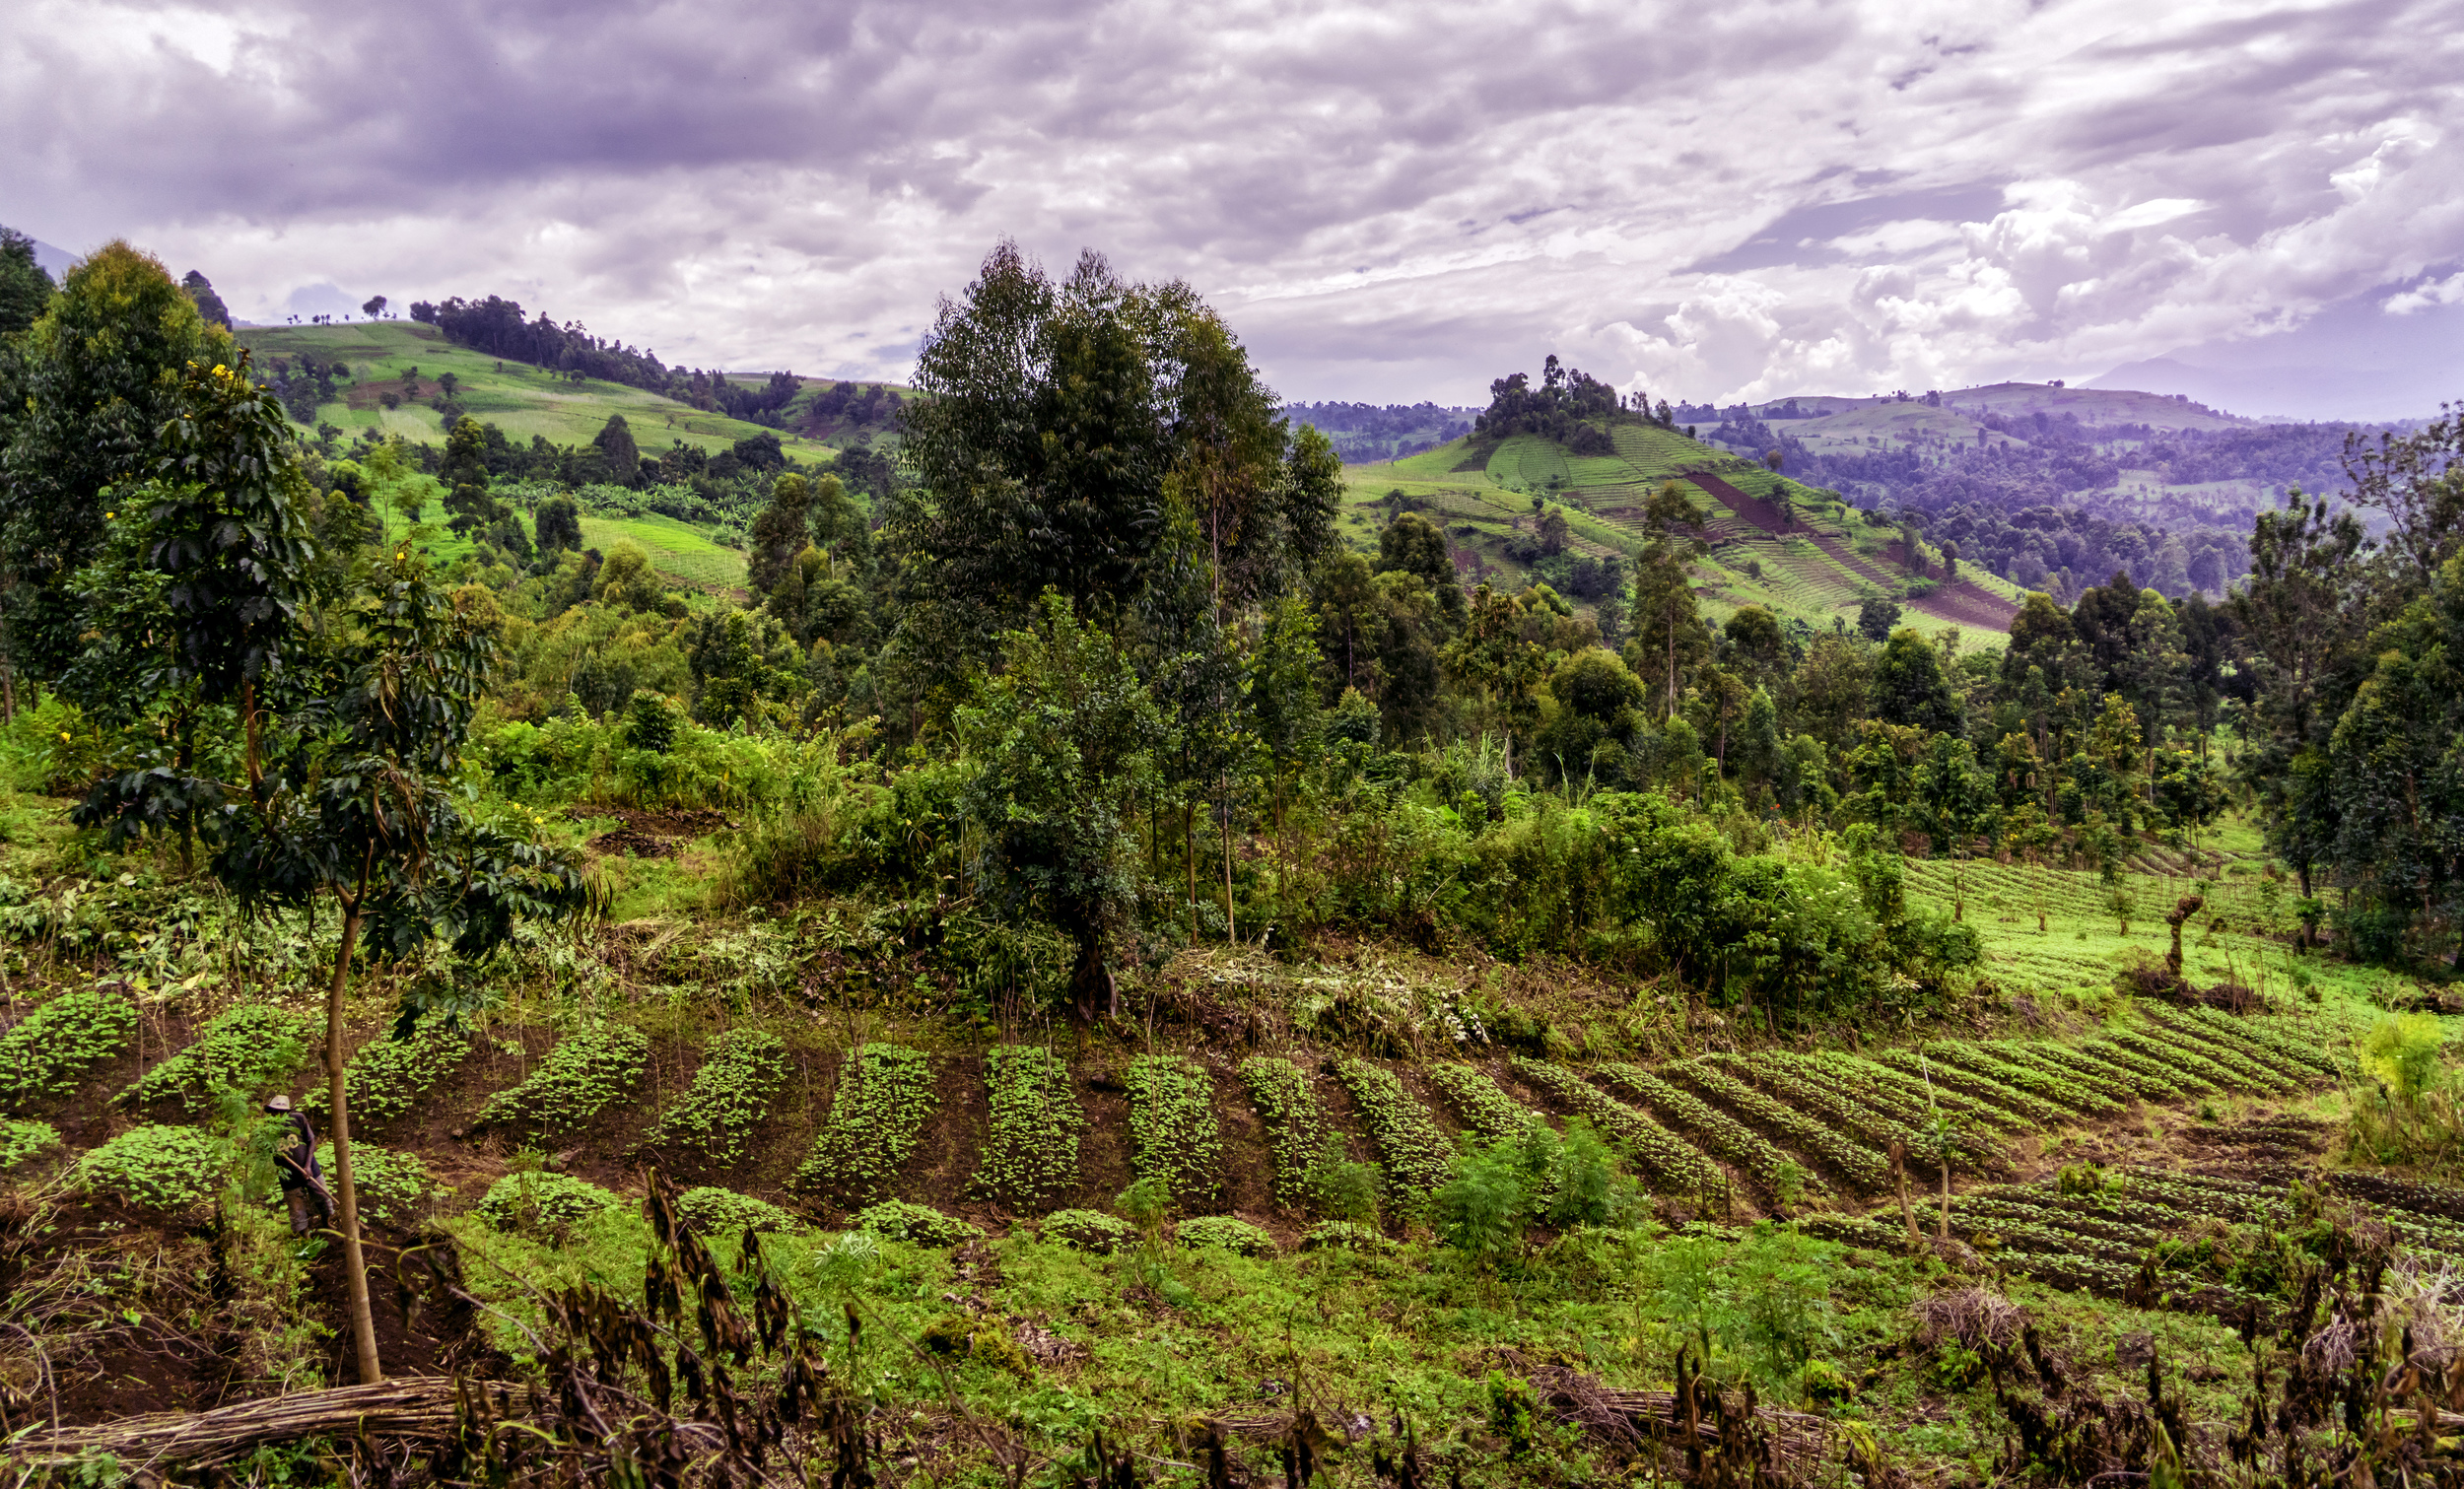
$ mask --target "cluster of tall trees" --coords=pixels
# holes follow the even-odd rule
[[[1614,388],[1576,369],[1566,368],[1552,352],[1544,361],[1540,384],[1533,387],[1528,373],[1516,372],[1491,382],[1492,404],[1473,421],[1473,433],[1482,441],[1497,442],[1516,435],[1535,435],[1554,440],[1579,454],[1612,454],[1614,447],[1606,426],[1616,421],[1642,417],[1628,412]]]

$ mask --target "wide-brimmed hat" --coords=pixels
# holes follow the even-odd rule
[[[275,1095],[266,1102],[265,1110],[270,1113],[289,1113],[294,1108],[291,1099],[286,1095]]]

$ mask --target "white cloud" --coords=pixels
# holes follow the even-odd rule
[[[31,0],[0,24],[0,128],[12,139],[11,225],[78,249],[122,233],[211,276],[237,310],[272,316],[297,287],[324,282],[410,300],[499,292],[686,364],[896,375],[933,310],[1004,233],[1056,263],[1093,245],[1138,276],[1183,276],[1216,300],[1287,393],[1476,402],[1490,377],[1555,351],[1608,380],[1695,398],[2076,374],[2194,342],[2256,334],[2464,259],[2460,0],[2195,1],[2158,8],[2134,0],[1747,0],[1722,8],[1587,4],[1510,11],[1454,0],[1414,6],[1246,0],[1210,9],[1133,0],[898,6],[879,0],[747,0],[724,13],[664,3],[579,11],[529,0],[339,9],[294,0],[103,9]],[[2389,311],[2450,302],[2452,278],[2396,295]]]
[[[2434,306],[2464,305],[2464,271],[2440,280],[2432,281],[2391,297],[2383,303],[2382,309],[2388,314],[2409,315]]]

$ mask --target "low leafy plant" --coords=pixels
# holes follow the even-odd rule
[[[860,1046],[843,1058],[832,1112],[791,1182],[796,1187],[829,1191],[847,1203],[860,1203],[885,1195],[895,1184],[918,1143],[933,1102],[926,1057],[913,1049],[882,1043]]]
[[[989,1132],[976,1184],[982,1191],[1023,1211],[1039,1210],[1076,1191],[1079,1185],[1079,1145],[1086,1118],[1074,1095],[1065,1062],[1042,1046],[1001,1046],[987,1055]]]
[[[1395,1251],[1395,1243],[1374,1227],[1341,1221],[1326,1221],[1313,1227],[1303,1235],[1298,1244],[1299,1251],[1342,1250],[1376,1253]]]
[[[354,1187],[360,1214],[395,1228],[408,1228],[425,1214],[438,1196],[450,1190],[437,1181],[417,1155],[354,1141],[352,1147]],[[319,1145],[316,1157],[329,1187],[336,1184],[333,1147],[328,1141]]]
[[[9,1118],[0,1120],[0,1172],[11,1169],[62,1143],[61,1135],[51,1123],[34,1119]]]
[[[364,1045],[350,1059],[346,1073],[346,1088],[354,1128],[388,1121],[410,1112],[428,1091],[450,1076],[468,1052],[470,1036],[440,1017],[422,1021],[406,1037],[379,1037]],[[301,1103],[306,1111],[320,1112],[330,1104],[330,1087],[322,1082],[313,1084]]]
[[[1211,1249],[1231,1252],[1244,1256],[1258,1256],[1274,1253],[1276,1246],[1270,1234],[1256,1225],[1229,1216],[1200,1216],[1182,1221],[1175,1228],[1177,1241],[1184,1249]]]
[[[1129,1096],[1132,1170],[1139,1178],[1159,1181],[1184,1209],[1197,1210],[1213,1203],[1220,1191],[1222,1160],[1219,1132],[1212,1105],[1213,1086],[1206,1069],[1182,1056],[1154,1055],[1132,1059],[1125,1081]]]
[[[1882,1156],[1816,1117],[1773,1099],[1713,1066],[1697,1061],[1670,1067],[1667,1072],[1683,1080],[1822,1162],[1854,1187],[1870,1191],[1882,1189],[1889,1181],[1889,1168]]]
[[[115,1197],[133,1206],[162,1210],[177,1209],[212,1194],[235,1159],[230,1145],[197,1127],[180,1125],[149,1125],[132,1128],[83,1156],[77,1167],[77,1184],[89,1193]]]
[[[1451,1177],[1455,1150],[1424,1105],[1411,1095],[1392,1072],[1355,1057],[1343,1056],[1335,1060],[1335,1073],[1350,1095],[1379,1153],[1390,1199],[1401,1208],[1415,1208]]]
[[[646,1144],[687,1150],[700,1161],[719,1166],[734,1165],[745,1156],[754,1128],[764,1119],[788,1077],[786,1044],[777,1035],[754,1029],[735,1029],[713,1040],[689,1089],[665,1111],[644,1138]]]
[[[1083,1209],[1062,1209],[1045,1216],[1037,1230],[1042,1239],[1098,1253],[1108,1253],[1138,1243],[1137,1228],[1117,1217],[1098,1211]]]
[[[1601,1074],[1645,1103],[1655,1113],[1709,1151],[1737,1165],[1758,1183],[1777,1194],[1784,1184],[1803,1184],[1802,1171],[1767,1139],[1695,1096],[1637,1064],[1614,1062],[1600,1067]]]
[[[1430,1081],[1443,1093],[1472,1131],[1484,1141],[1512,1140],[1533,1123],[1543,1120],[1538,1115],[1507,1095],[1491,1078],[1471,1064],[1444,1060],[1423,1067]]]
[[[1289,1060],[1266,1055],[1244,1059],[1236,1070],[1258,1110],[1266,1132],[1273,1165],[1273,1192],[1278,1203],[1288,1208],[1299,1208],[1307,1199],[1308,1171],[1321,1146],[1321,1134],[1326,1135],[1326,1114],[1304,1072]]]
[[[1302,1189],[1310,1209],[1323,1218],[1375,1226],[1378,1220],[1379,1200],[1384,1184],[1380,1166],[1350,1161],[1340,1134],[1331,1130],[1324,1133],[1317,1153],[1303,1175]]]
[[[1655,1174],[1663,1187],[1678,1193],[1707,1194],[1719,1188],[1720,1172],[1700,1151],[1641,1113],[1612,1098],[1561,1066],[1519,1055],[1511,1056],[1516,1075],[1542,1089],[1597,1125],[1606,1136],[1625,1146],[1632,1156]]]
[[[174,1099],[192,1113],[206,1107],[216,1087],[228,1087],[252,1095],[287,1086],[300,1065],[315,1030],[308,1019],[267,1005],[235,1006],[209,1021],[190,1045],[158,1063],[121,1094],[139,1105]]]
[[[749,1230],[767,1233],[787,1233],[801,1230],[802,1224],[792,1213],[767,1201],[717,1186],[701,1186],[687,1189],[678,1196],[676,1208],[679,1216],[696,1230],[711,1238],[734,1238]]]
[[[624,1203],[621,1197],[609,1190],[571,1176],[541,1171],[512,1173],[494,1184],[476,1207],[481,1217],[500,1230],[534,1235],[551,1235]]]
[[[648,1064],[649,1040],[641,1030],[622,1024],[600,1023],[578,1030],[564,1037],[524,1082],[493,1095],[477,1117],[477,1125],[501,1127],[534,1140],[559,1136],[578,1128],[610,1105],[635,1095]]]
[[[124,1049],[136,1022],[135,1008],[127,997],[98,988],[64,992],[37,1008],[0,1037],[0,1108],[14,1111],[33,1101],[69,1094],[89,1070]]]
[[[948,1248],[983,1236],[981,1228],[931,1207],[898,1200],[887,1200],[870,1206],[854,1215],[854,1228],[876,1237],[931,1248]]]

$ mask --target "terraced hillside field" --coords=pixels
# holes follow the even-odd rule
[[[1446,527],[1467,582],[1494,575],[1519,585],[1532,570],[1505,552],[1508,538],[1533,531],[1542,503],[1559,505],[1568,518],[1572,553],[1637,555],[1653,538],[1642,518],[1645,503],[1665,483],[1675,481],[1696,509],[1710,553],[1693,568],[1701,601],[1716,620],[1750,602],[1826,630],[1836,617],[1851,620],[1865,597],[1891,595],[1920,617],[1972,629],[1987,643],[2017,614],[2019,590],[1991,575],[1965,569],[1957,579],[1917,581],[1882,533],[1830,497],[1669,429],[1624,423],[1611,428],[1615,455],[1580,457],[1552,440],[1521,435],[1485,447],[1463,440],[1405,459],[1347,467],[1348,500],[1340,529],[1356,544],[1368,548],[1399,494]]]

